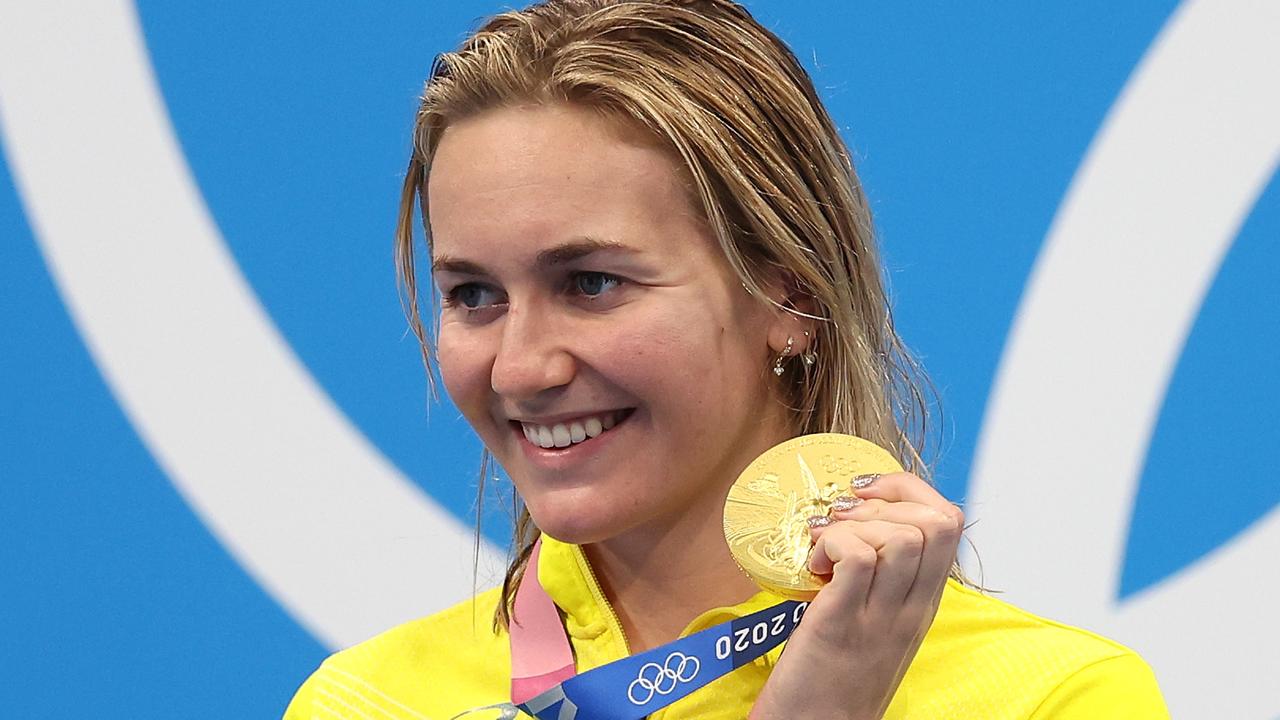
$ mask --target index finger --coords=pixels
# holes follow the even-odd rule
[[[948,514],[958,512],[957,507],[943,496],[930,484],[915,474],[903,472],[856,476],[851,481],[850,491],[863,500],[875,498],[891,502],[907,501],[926,505]]]

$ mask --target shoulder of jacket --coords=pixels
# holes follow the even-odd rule
[[[913,709],[939,716],[1030,718],[1046,700],[1081,686],[1080,679],[1103,680],[1114,687],[1121,671],[1146,666],[1140,657],[1126,646],[1091,631],[1046,618],[949,580],[938,611],[903,684],[910,687]]]
[[[472,663],[488,663],[507,652],[506,632],[494,630],[493,619],[499,590],[493,589],[479,594],[436,613],[401,624],[353,646],[330,655],[310,676],[295,695],[285,716],[289,720],[311,717],[316,707],[329,704],[375,708],[385,716],[417,720],[423,716],[416,710],[430,699],[431,688],[421,680],[429,670],[438,674],[443,666],[464,671]]]
[[[953,580],[949,580],[934,624],[943,635],[970,635],[986,642],[1046,645],[1064,651],[1070,649],[1092,662],[1110,657],[1134,654],[1132,650],[1118,642],[1086,629],[1043,617],[996,597],[963,585]]]
[[[369,669],[382,665],[421,661],[441,652],[453,652],[462,644],[483,645],[505,638],[505,632],[495,632],[493,622],[498,593],[496,588],[481,593],[438,612],[401,624],[347,649],[335,653],[324,662],[324,666],[348,669],[356,668]]]
[[[1145,720],[1168,720],[1169,712],[1152,668],[1137,653],[1129,652],[1100,659],[1077,670],[1053,688],[1031,715],[1031,720],[1097,720],[1101,718],[1141,718]]]

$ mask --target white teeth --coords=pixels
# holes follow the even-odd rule
[[[561,424],[557,424],[552,429],[552,434],[554,441],[555,447],[566,447],[571,444],[571,437],[569,432],[565,425]]]
[[[546,449],[567,447],[598,436],[616,425],[617,421],[616,413],[608,413],[598,416],[593,416],[566,424],[556,424],[552,426],[539,425],[530,423],[521,423],[522,430],[530,443]]]

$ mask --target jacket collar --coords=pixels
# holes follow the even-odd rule
[[[565,627],[574,647],[579,673],[630,655],[619,621],[603,593],[580,546],[560,542],[544,534],[537,573],[544,589],[565,616]],[[683,709],[678,717],[719,717],[729,707],[742,709],[740,716],[744,716],[782,653],[782,645],[718,681],[715,693],[701,692],[681,701]],[[782,602],[784,598],[762,590],[742,603],[708,610],[693,620],[679,636],[684,637],[717,624],[747,615]],[[909,689],[905,682],[899,689],[884,716],[885,720],[900,720],[908,717]],[[659,711],[658,717],[675,717],[669,710]]]
[[[619,658],[629,653],[621,626],[580,546],[561,542],[543,534],[539,565],[537,569],[538,579],[549,596],[565,615],[566,630],[571,637],[584,640],[603,640],[613,646]],[[742,603],[711,609],[699,615],[680,633],[682,637],[723,622],[750,614],[783,601],[781,597],[762,590]]]

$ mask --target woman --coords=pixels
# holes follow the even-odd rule
[[[452,398],[510,477],[526,510],[518,521],[518,551],[503,586],[331,657],[299,691],[286,717],[444,718],[509,701],[512,688],[512,607],[519,589],[543,587],[564,624],[578,674],[779,602],[743,576],[727,550],[720,520],[728,487],[752,458],[786,439],[816,431],[855,434],[892,450],[908,469],[849,491],[830,516],[813,519],[812,571],[829,577],[787,643],[651,716],[668,718],[1165,717],[1164,706],[1149,669],[1133,652],[1102,638],[1031,616],[967,588],[955,564],[963,514],[929,486],[919,448],[924,403],[914,367],[892,328],[869,213],[846,150],[804,70],[782,43],[730,0],[555,0],[495,17],[435,65],[419,111],[400,215],[398,258],[411,323]],[[415,203],[424,213],[432,277],[442,297],[434,339],[421,327],[412,225]]]

